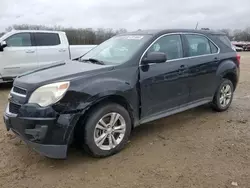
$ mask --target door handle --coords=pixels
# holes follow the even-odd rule
[[[180,68],[180,70],[186,69],[187,66],[183,65],[181,65]]]
[[[60,49],[59,52],[65,52],[67,50],[65,49]]]
[[[36,51],[34,50],[27,50],[26,53],[34,53]]]
[[[185,65],[181,65],[178,71],[179,74],[182,74],[187,68],[187,66]]]
[[[219,59],[220,58],[216,57],[215,56],[214,61],[219,61]]]

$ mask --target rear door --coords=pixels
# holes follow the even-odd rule
[[[40,32],[42,33],[34,33],[35,42],[36,46],[37,52],[38,61],[41,67],[48,64],[52,64],[51,63],[63,60],[68,60],[69,58],[69,52],[68,45],[63,43],[60,39],[60,37],[58,33],[44,33]]]
[[[141,110],[142,118],[162,112],[169,110],[173,110],[174,108],[178,108],[186,103],[188,99],[189,94],[188,79],[187,81],[188,74],[187,59],[183,59],[183,52],[181,36],[177,34],[173,34],[167,35],[161,37],[153,43],[147,51],[143,58],[146,58],[146,54],[153,51],[158,51],[166,53],[168,60],[164,63],[152,63],[145,65],[140,65],[140,76],[141,98]]]
[[[204,100],[209,100],[213,97],[217,82],[216,71],[218,67],[219,63],[219,49],[214,42],[204,35],[198,34],[185,34],[184,36],[187,53],[189,70],[189,74],[190,94],[189,102]]]
[[[37,53],[36,48],[33,44],[33,39],[31,34],[27,32],[28,33],[20,33],[14,34],[6,39],[5,40],[7,44],[7,45],[1,53],[0,51],[0,72],[3,78],[11,78],[30,70],[38,68],[39,66],[37,58]]]

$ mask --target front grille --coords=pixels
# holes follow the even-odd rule
[[[18,114],[19,112],[19,108],[20,110],[21,105],[13,103],[14,102],[10,102],[9,105],[9,111],[14,114]]]
[[[26,90],[15,86],[13,88],[13,92],[24,95],[26,95]]]

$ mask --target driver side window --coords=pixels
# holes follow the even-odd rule
[[[167,58],[167,60],[171,60],[178,59],[183,57],[183,51],[182,47],[181,36],[176,34],[177,35],[167,35],[162,37],[156,41],[154,43],[149,49],[146,54],[147,54],[150,52],[162,52],[166,54]]]
[[[10,47],[23,47],[32,46],[31,39],[31,37],[29,33],[18,33],[20,34],[15,34],[11,36],[7,39],[6,40],[7,46]]]

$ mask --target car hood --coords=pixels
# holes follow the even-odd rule
[[[14,81],[14,85],[19,86],[25,88],[37,86],[57,81],[68,80],[76,79],[82,77],[94,74],[97,74],[104,71],[105,70],[110,68],[114,66],[110,65],[101,65],[89,63],[85,63],[76,61],[63,61],[61,62],[57,62],[40,68],[23,74],[18,76]]]

